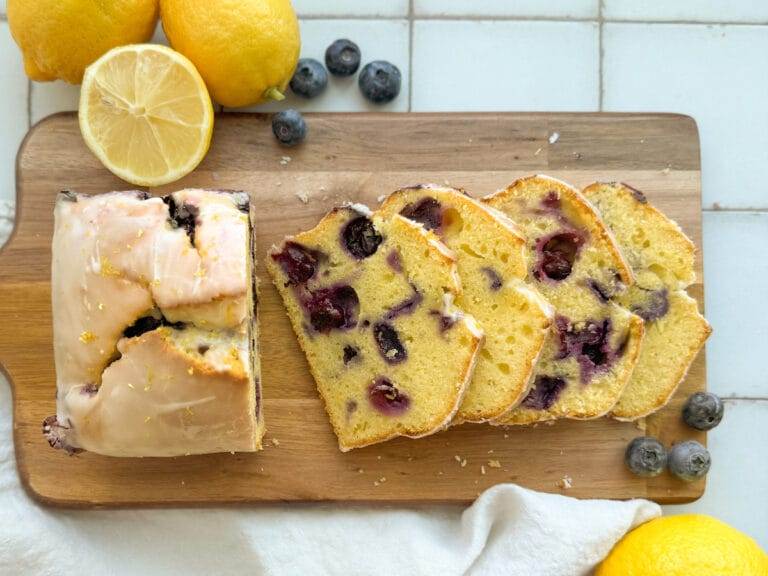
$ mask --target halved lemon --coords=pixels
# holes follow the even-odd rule
[[[82,85],[79,108],[79,121],[82,134],[89,148],[111,172],[130,183],[141,186],[158,186],[178,180],[193,170],[205,156],[210,144],[214,120],[211,100],[204,82],[192,63],[184,56],[165,46],[144,44],[118,47],[106,53],[86,69]]]

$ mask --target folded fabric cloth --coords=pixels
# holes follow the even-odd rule
[[[641,500],[626,501],[584,500],[534,492],[512,484],[498,485],[486,491],[466,511],[450,506],[413,507],[353,506],[340,504],[243,506],[217,509],[181,509],[78,511],[45,508],[30,500],[19,484],[12,443],[11,391],[5,380],[0,376],[0,574],[45,576],[74,575],[232,575],[439,575],[572,576],[587,575],[628,530],[661,514],[657,504]]]
[[[0,249],[3,246],[9,237],[12,229],[15,209],[14,205],[10,202],[0,200]]]

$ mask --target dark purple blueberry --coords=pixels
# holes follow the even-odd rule
[[[289,279],[288,285],[293,284],[293,285],[305,283],[315,275],[319,258],[319,252],[311,250],[296,242],[289,241],[285,243],[282,251],[276,254],[272,254],[273,260],[279,263],[283,271]]]
[[[644,300],[640,303],[636,303],[631,306],[631,310],[636,314],[648,322],[659,319],[667,314],[669,307],[668,293],[666,288],[658,290],[644,290],[645,294]]]
[[[558,192],[554,190],[550,190],[545,197],[541,200],[541,205],[545,210],[552,211],[560,210],[561,206],[560,198]]]
[[[571,273],[573,265],[579,250],[584,241],[581,235],[572,231],[564,231],[539,239],[536,246],[538,258],[534,271],[534,275],[537,280],[549,279],[555,281],[561,281],[567,278]]]
[[[442,225],[442,211],[440,203],[435,198],[427,197],[417,202],[408,204],[400,211],[400,215],[406,218],[421,224],[428,230],[438,230]]]
[[[402,415],[409,407],[410,401],[409,397],[398,389],[391,381],[384,377],[379,377],[371,383],[368,389],[368,395],[369,401],[374,408],[385,415],[392,416]]]
[[[706,475],[710,468],[711,464],[711,458],[707,449],[697,441],[689,440],[674,445],[669,452],[668,459],[668,466],[671,473],[680,479],[690,483]]]
[[[629,190],[632,195],[639,203],[646,204],[647,202],[647,198],[644,193],[625,183],[622,183],[623,186]]]
[[[402,273],[403,269],[402,266],[402,262],[399,254],[397,250],[393,249],[388,253],[386,260],[391,269],[398,273]]]
[[[180,322],[172,323],[167,320],[161,315],[156,315],[145,316],[138,319],[124,330],[123,336],[127,338],[133,338],[156,329],[162,326],[168,326],[180,330],[184,328],[185,324]]]
[[[81,388],[80,393],[87,396],[95,396],[97,393],[99,388],[97,384],[93,383],[88,383]]]
[[[625,463],[631,472],[639,476],[646,477],[653,477],[659,475],[667,465],[667,452],[663,445],[656,438],[650,437],[637,437],[631,441],[626,450],[625,455]]]
[[[502,288],[503,283],[502,279],[499,275],[493,268],[489,267],[485,267],[481,270],[486,276],[488,280],[490,289],[493,291],[497,291]]]
[[[357,317],[359,309],[359,299],[355,290],[349,285],[321,289],[310,293],[310,297],[302,302],[309,314],[310,323],[316,332],[327,333],[334,329],[346,329],[353,328],[357,323]]]
[[[44,418],[42,425],[42,432],[51,447],[55,449],[61,449],[71,455],[82,452],[82,449],[71,446],[66,439],[66,432],[71,427],[63,425],[58,422],[56,415],[52,415]]]
[[[589,279],[586,283],[589,288],[596,296],[601,302],[606,303],[610,300],[611,296],[611,290],[599,282],[593,279]]]
[[[686,424],[698,430],[705,431],[715,428],[722,420],[724,413],[724,405],[721,399],[717,395],[707,392],[696,392],[688,398],[683,408],[682,415]]]
[[[381,355],[384,360],[390,364],[395,364],[403,362],[407,359],[407,353],[399,338],[397,331],[392,325],[382,322],[374,324],[373,331],[373,335]]]
[[[123,336],[127,338],[132,338],[156,329],[162,325],[162,319],[151,316],[146,316],[138,319],[131,325],[126,328],[123,333]]]
[[[423,298],[422,294],[417,290],[415,286],[411,285],[413,292],[412,296],[390,308],[384,316],[386,320],[390,321],[399,316],[402,315],[412,314],[421,302],[422,302]]]
[[[565,316],[556,316],[555,324],[558,335],[560,347],[557,359],[564,359],[570,356],[574,357],[580,366],[581,382],[586,385],[595,373],[607,370],[616,358],[620,356],[623,351],[624,344],[616,350],[612,350],[610,346],[609,337],[612,330],[612,325],[610,319],[605,319],[601,322],[587,321],[582,329],[576,330]]]
[[[188,203],[177,204],[172,194],[163,197],[162,201],[168,205],[169,215],[168,220],[172,228],[180,228],[184,229],[191,242],[194,246],[196,221],[199,211],[197,207]]]
[[[364,259],[374,254],[383,240],[381,235],[376,230],[371,220],[365,216],[360,216],[351,220],[347,223],[342,231],[342,243],[352,256],[358,259]]]
[[[560,377],[555,377],[543,375],[538,375],[532,388],[520,404],[527,408],[537,410],[548,410],[556,401],[566,385],[566,380]]]
[[[440,332],[443,333],[451,329],[455,324],[457,320],[456,317],[443,314],[442,312],[435,310],[430,310],[430,315],[438,317],[438,324]]]
[[[294,109],[289,109],[274,114],[272,118],[272,129],[273,133],[282,146],[292,147],[303,141],[306,136],[307,130],[307,125],[301,113]]]
[[[384,104],[390,102],[399,94],[401,85],[401,74],[399,69],[394,65],[386,61],[374,61],[365,65],[360,73],[358,80],[359,87],[362,93],[367,99],[376,104]]]
[[[343,363],[346,365],[351,361],[356,358],[359,354],[359,349],[351,345],[346,345],[343,350]]]
[[[298,95],[305,98],[314,98],[324,91],[328,82],[328,75],[322,64],[317,60],[310,58],[303,58],[298,61],[295,71],[290,81],[290,87],[293,92]]]
[[[326,50],[325,55],[325,62],[329,72],[334,75],[343,77],[352,75],[358,70],[361,60],[361,52],[357,44],[347,39],[338,39],[331,44]]]

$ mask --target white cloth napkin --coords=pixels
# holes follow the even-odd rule
[[[455,507],[438,506],[408,508],[337,505],[244,506],[216,509],[75,511],[45,508],[30,500],[19,484],[13,453],[10,388],[0,376],[0,575],[28,576],[156,575],[296,575],[385,576],[436,575],[572,576],[587,575],[629,529],[661,514],[658,505],[647,501],[614,502],[602,500],[582,501],[563,496],[538,493],[511,484],[499,485],[484,492],[473,505],[463,512]]]

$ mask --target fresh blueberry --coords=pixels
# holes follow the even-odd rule
[[[328,77],[326,70],[320,62],[311,58],[304,58],[299,60],[293,76],[290,82],[291,90],[296,94],[305,98],[314,98],[324,91],[327,85]]]
[[[705,431],[715,428],[721,422],[724,412],[724,405],[721,399],[717,395],[706,392],[696,392],[688,398],[683,408],[683,418],[686,424],[698,430]]]
[[[371,220],[364,216],[360,216],[347,223],[342,231],[342,242],[344,247],[357,259],[363,259],[372,255],[376,252],[382,241],[382,237],[376,230]]]
[[[566,381],[562,378],[542,375],[536,377],[533,387],[520,404],[527,408],[537,410],[547,410],[554,404],[561,393],[566,386]]]
[[[401,74],[398,68],[392,64],[386,61],[374,61],[365,65],[360,73],[358,81],[360,90],[365,97],[372,102],[378,104],[382,104],[390,102],[399,94],[401,85]]]
[[[357,293],[350,285],[339,286],[321,289],[311,293],[310,297],[302,303],[309,313],[311,326],[318,332],[327,333],[334,329],[348,329],[356,326],[359,309],[359,299]]]
[[[368,395],[369,401],[374,408],[385,415],[394,416],[400,415],[408,409],[410,402],[409,396],[402,392],[389,380],[383,377],[379,377],[371,383],[368,389]]]
[[[326,50],[325,55],[325,62],[329,72],[337,76],[351,76],[358,70],[361,59],[361,53],[359,47],[353,42],[347,39],[338,39],[331,44]]]
[[[416,203],[409,203],[401,210],[400,215],[408,219],[421,224],[428,230],[438,230],[442,225],[442,211],[440,203],[435,198],[427,197]]]
[[[300,284],[306,282],[315,275],[317,268],[319,253],[309,249],[299,243],[288,241],[281,252],[272,255],[273,260],[279,263],[284,273],[288,276],[289,280],[288,284]]]
[[[381,322],[374,324],[373,331],[373,335],[382,358],[389,364],[395,364],[403,362],[407,359],[407,353],[399,338],[397,331],[391,324]]]
[[[667,452],[663,445],[656,438],[650,437],[637,437],[631,441],[626,450],[625,455],[625,462],[630,471],[638,476],[651,477],[659,475],[667,465]]]
[[[706,475],[710,468],[711,462],[711,458],[709,453],[706,448],[696,441],[688,440],[675,445],[671,448],[668,458],[668,466],[671,473],[682,480],[690,482],[694,481]]]
[[[275,136],[282,145],[290,147],[297,145],[306,138],[307,127],[305,122],[301,113],[294,109],[290,109],[274,114],[272,118],[272,129]]]
[[[548,279],[555,281],[561,281],[567,278],[571,273],[576,256],[584,241],[580,235],[572,231],[563,231],[541,239],[537,243],[538,260],[534,272],[534,277],[538,280]]]

